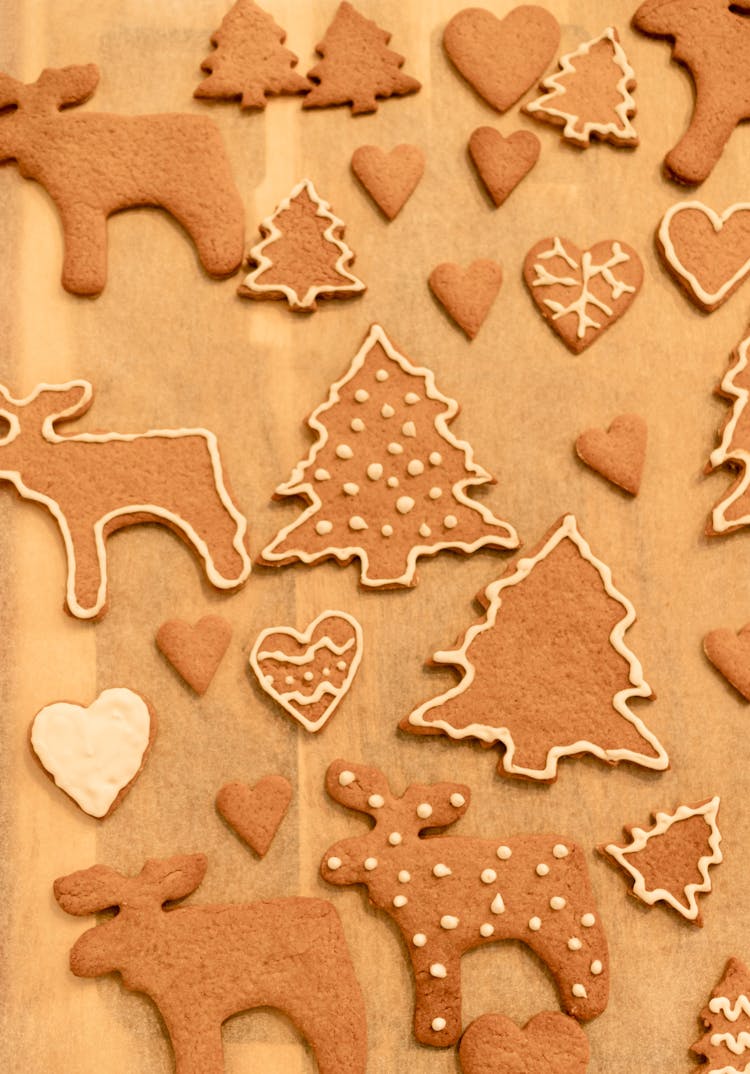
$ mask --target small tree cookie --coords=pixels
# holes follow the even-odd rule
[[[714,989],[707,1005],[701,1012],[700,1016],[707,1030],[702,1037],[691,1046],[691,1051],[702,1058],[707,1065],[698,1068],[702,1074],[740,1074],[749,1068],[745,1054],[750,1048],[750,972],[738,958],[729,958],[722,977]]]
[[[707,527],[708,536],[725,534],[750,524],[750,411],[747,406],[750,395],[750,370],[748,366],[748,356],[750,352],[750,334],[748,334],[733,354],[733,363],[721,382],[718,394],[733,403],[731,411],[723,427],[720,445],[712,452],[705,471],[710,473],[724,466],[737,474],[733,484],[714,508]]]

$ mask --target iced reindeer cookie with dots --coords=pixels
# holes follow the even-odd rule
[[[415,366],[397,350],[381,327],[374,324],[346,374],[331,387],[328,398],[307,421],[317,438],[307,458],[295,467],[290,479],[276,489],[275,498],[300,497],[309,504],[300,517],[284,528],[262,553],[259,562],[273,566],[298,560],[310,564],[333,557],[343,564],[360,559],[360,582],[364,587],[383,588],[415,585],[417,558],[447,549],[470,553],[482,547],[515,548],[519,543],[515,530],[466,494],[472,487],[494,482],[491,475],[475,462],[470,444],[456,438],[448,427],[458,412],[458,403],[439,392],[430,369]]]
[[[704,1074],[743,1074],[748,1068],[748,1052],[750,1048],[750,973],[745,965],[739,959],[732,957],[727,962],[722,977],[712,991],[710,999],[699,1015],[706,1030],[689,1050],[701,1058],[703,1065],[696,1069]]]
[[[461,1035],[461,957],[467,950],[502,940],[521,940],[547,965],[555,981],[563,1008],[578,1020],[590,1020],[604,1011],[608,1000],[609,970],[607,941],[593,898],[583,850],[568,838],[556,835],[521,835],[491,839],[466,836],[423,835],[424,830],[445,827],[460,819],[469,807],[470,789],[458,783],[413,784],[396,797],[380,769],[336,760],[327,769],[326,788],[331,798],[348,808],[369,815],[375,823],[370,831],[329,846],[320,867],[323,878],[334,885],[365,884],[371,903],[391,917],[399,929],[411,961],[416,991],[414,1032],[420,1043],[444,1047],[454,1044]]]

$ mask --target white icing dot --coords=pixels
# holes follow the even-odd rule
[[[508,846],[502,845],[498,847],[496,853],[497,857],[501,860],[507,860],[511,857],[512,851]]]
[[[272,686],[274,682],[274,678],[272,674],[266,674],[265,677],[265,681],[267,685]],[[287,676],[287,681],[291,678]],[[291,679],[291,682],[295,680]]]
[[[352,772],[348,770],[343,770],[339,776],[339,783],[342,787],[346,787],[352,784],[356,779],[356,775]]]
[[[328,868],[333,871],[337,870],[341,867],[342,863],[341,859],[337,857],[333,856],[327,859],[327,864]]]
[[[366,472],[369,479],[375,481],[381,477],[383,473],[383,466],[378,463],[372,463],[368,465]]]
[[[569,852],[568,848],[563,844],[556,844],[553,848],[552,852],[554,857],[558,859],[564,858],[568,856]]]
[[[458,808],[462,807],[465,803],[465,798],[461,793],[455,792],[450,795],[450,803],[454,808]]]
[[[429,462],[434,466],[440,465],[442,462],[442,457],[440,453],[434,450],[429,456]]]
[[[581,923],[583,926],[588,928],[594,926],[595,922],[595,915],[592,913],[585,913],[581,918]]]
[[[368,528],[367,523],[359,516],[352,516],[349,520],[348,524],[350,529],[354,531],[360,531]]]
[[[566,901],[564,897],[558,896],[553,896],[550,900],[549,904],[552,910],[562,910],[566,905]]]
[[[540,917],[534,916],[529,920],[528,925],[529,929],[533,931],[540,931],[542,923]]]
[[[441,918],[440,923],[441,927],[446,930],[453,930],[457,928],[459,924],[459,918],[451,915],[445,915]]]
[[[431,816],[433,811],[432,806],[428,803],[420,803],[417,807],[416,812],[418,817],[422,819],[427,819]]]
[[[490,907],[492,913],[497,914],[502,914],[505,910],[505,905],[502,897],[500,893],[497,893]]]
[[[350,423],[350,427],[353,431],[358,432],[362,432],[365,428],[365,424],[363,420],[359,418],[354,418]]]
[[[447,971],[445,966],[440,963],[434,963],[430,965],[430,972],[431,976],[442,979],[447,977]]]
[[[480,935],[486,938],[492,936],[494,932],[494,926],[488,923],[484,923],[479,927]]]
[[[304,681],[309,682],[313,680],[314,676],[313,672],[310,671],[306,671],[303,675],[303,677]]]
[[[426,538],[430,536],[432,532],[430,528],[426,523],[422,523],[419,528],[419,534],[421,537]]]
[[[575,997],[585,999],[587,998],[587,992],[584,986],[579,983],[575,983],[572,987],[572,993]]]
[[[393,907],[400,908],[406,905],[408,901],[407,897],[403,895],[397,895],[392,899]]]
[[[443,878],[452,875],[452,871],[448,866],[443,863],[437,863],[433,868],[433,874],[439,878]]]
[[[401,870],[398,874],[398,881],[401,883],[408,883],[411,879],[411,874],[406,870]]]
[[[316,531],[319,535],[326,535],[333,530],[333,522],[326,520],[322,520],[317,522],[315,527]]]
[[[356,495],[359,491],[359,487],[356,483],[352,482],[346,482],[342,487],[345,494],[350,495]]]
[[[414,405],[420,401],[420,396],[413,392],[408,392],[404,397],[404,402],[408,405]]]
[[[541,863],[536,866],[536,872],[538,876],[543,877],[548,875],[550,871],[549,867],[546,863]]]
[[[294,682],[294,677],[290,675],[285,677],[285,683],[288,685],[292,685]],[[266,681],[270,681],[271,685],[273,682],[273,676],[267,676]]]
[[[393,528],[390,524],[386,524],[381,527],[381,531],[382,535],[386,537],[390,537],[393,533]]]
[[[457,518],[453,515],[447,515],[443,520],[443,524],[447,529],[451,529],[457,527],[458,522]]]
[[[412,510],[415,505],[414,499],[408,496],[402,496],[397,499],[396,506],[399,513],[403,514],[407,514]]]
[[[415,423],[411,421],[407,421],[402,426],[402,434],[407,437],[416,437],[417,433]]]
[[[378,863],[377,859],[373,857],[369,857],[363,862],[365,870],[369,871],[373,871],[377,867]]]
[[[387,449],[388,453],[394,455],[398,455],[403,453],[403,446],[396,442],[392,442],[388,444]]]
[[[497,878],[497,873],[492,869],[486,868],[488,869],[483,870],[480,877],[482,882],[486,884],[490,884],[495,882]]]
[[[336,448],[336,452],[337,457],[343,460],[347,460],[353,458],[353,451],[349,445],[341,443]]]
[[[445,1029],[447,1023],[445,1019],[441,1017],[437,1017],[432,1020],[431,1026],[434,1031],[439,1032]]]
[[[388,841],[390,845],[395,846],[400,845],[402,841],[402,837],[401,833],[397,832],[391,832],[388,837]]]
[[[386,403],[381,408],[381,414],[383,418],[388,418],[392,417],[396,413],[393,407]]]
[[[329,480],[331,475],[326,469],[322,468],[317,468],[314,473],[314,478],[318,481],[322,481]]]
[[[442,495],[442,489],[438,487],[432,487],[429,492],[429,498],[433,500],[439,499]]]
[[[330,668],[325,666],[322,670],[322,674],[326,677],[330,675]]]
[[[399,479],[395,476],[390,476],[387,480],[387,486],[391,488],[397,488],[399,485]]]
[[[378,369],[375,374],[375,379],[380,382],[387,380],[389,375],[387,371],[383,369]]]
[[[372,808],[382,808],[385,803],[384,797],[378,794],[372,794],[368,799],[368,805]]]
[[[347,665],[345,661],[341,660],[337,662],[336,666],[339,671],[343,671],[346,669]]]
[[[591,964],[590,968],[590,972],[595,976],[600,975],[603,971],[603,966],[600,960],[594,960]]]
[[[427,940],[425,934],[421,933],[416,933],[412,939],[413,944],[417,947],[422,947],[426,944]]]
[[[364,389],[359,389],[354,393],[354,397],[357,402],[362,403],[366,402],[369,398],[369,393]]]
[[[419,459],[411,459],[407,466],[407,472],[412,476],[418,476],[424,472],[424,464]]]
[[[579,951],[582,947],[582,942],[579,938],[575,937],[571,937],[567,942],[568,948],[572,951]]]

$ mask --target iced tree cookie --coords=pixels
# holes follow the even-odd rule
[[[750,974],[746,966],[735,957],[728,959],[721,979],[713,990],[710,998],[700,1015],[706,1031],[691,1047],[691,1051],[701,1058],[703,1065],[697,1069],[704,1074],[744,1074],[748,1067],[750,1044]]]
[[[709,536],[727,534],[750,524],[750,412],[747,405],[750,394],[750,370],[748,366],[748,356],[750,352],[750,334],[747,334],[732,355],[732,364],[722,380],[718,394],[733,404],[721,431],[721,443],[711,454],[705,472],[710,473],[725,467],[735,474],[734,482],[713,509],[706,530]]]

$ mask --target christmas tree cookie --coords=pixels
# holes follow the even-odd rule
[[[750,1066],[750,1058],[747,1054],[750,1049],[750,972],[738,958],[730,958],[727,963],[722,978],[714,989],[707,1005],[701,1012],[701,1018],[706,1028],[704,1035],[691,1046],[691,1050],[705,1061],[705,1065],[699,1068],[701,1074],[743,1074]]]
[[[300,517],[282,530],[263,551],[260,562],[273,566],[298,560],[309,564],[333,557],[343,564],[359,558],[362,586],[381,588],[416,585],[416,559],[448,548],[470,553],[482,547],[517,548],[516,531],[466,494],[470,488],[494,481],[490,474],[475,462],[470,445],[454,436],[448,427],[458,411],[458,404],[438,391],[431,370],[415,366],[393,346],[382,328],[374,324],[346,374],[331,387],[328,398],[307,421],[318,437],[307,458],[296,466],[289,480],[277,488],[275,497],[300,496],[309,504]]]
[[[712,452],[706,469],[709,473],[724,467],[736,473],[734,482],[713,510],[707,529],[708,536],[725,534],[750,524],[750,412],[746,406],[750,395],[750,372],[748,368],[748,355],[750,351],[750,333],[739,345],[733,356],[733,363],[721,382],[718,395],[732,402],[732,409],[723,427],[720,445]]]

